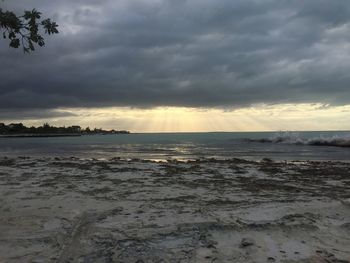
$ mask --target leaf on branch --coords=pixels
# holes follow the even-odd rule
[[[0,31],[3,30],[3,39],[9,38],[10,42],[9,46],[13,48],[19,48],[22,42],[22,47],[24,52],[29,52],[35,50],[35,43],[41,47],[45,46],[44,38],[41,36],[39,31],[41,27],[47,35],[55,34],[59,33],[58,29],[58,25],[50,19],[45,19],[40,21],[41,16],[41,12],[34,9],[30,11],[25,11],[23,16],[16,16],[13,12],[7,11],[4,12],[0,7]]]
[[[10,42],[10,47],[17,48],[20,46],[20,40],[16,38],[14,40],[13,38]]]
[[[58,25],[54,22],[51,21],[51,19],[46,19],[41,22],[41,23],[43,26],[45,30],[45,34],[46,33],[50,35],[51,34],[56,34],[60,32],[57,29]]]

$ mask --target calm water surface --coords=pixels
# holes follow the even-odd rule
[[[179,159],[192,159],[204,157],[229,158],[233,157],[257,160],[267,157],[277,160],[337,160],[346,161],[350,160],[350,147],[318,146],[308,145],[305,141],[318,139],[327,140],[334,138],[339,138],[350,141],[350,132],[304,132],[289,134],[281,134],[287,138],[282,143],[266,142],[262,143],[257,140],[276,138],[276,133],[268,132],[234,133],[158,133],[119,135],[100,135],[73,137],[31,138],[0,138],[0,156],[31,156],[35,157],[46,156],[72,156],[84,158],[109,158],[113,157],[150,159],[155,160],[162,160],[174,158]]]

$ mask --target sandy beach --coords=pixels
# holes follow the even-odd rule
[[[103,160],[68,158],[0,158],[0,191],[1,195],[0,210],[0,262],[350,262],[350,164],[338,162],[273,162],[268,159],[256,162],[239,159],[222,160],[208,159],[182,162],[176,161],[160,162],[140,160],[122,160],[118,158]]]
[[[350,263],[350,0],[327,1],[235,0],[118,0],[46,1],[0,0],[0,263]]]

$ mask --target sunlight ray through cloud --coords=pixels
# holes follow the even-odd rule
[[[210,131],[262,131],[285,130],[345,130],[350,128],[350,105],[333,107],[328,105],[314,104],[287,104],[267,105],[261,104],[246,108],[233,109],[228,108],[224,109],[202,108],[165,107],[149,108],[144,109],[124,107],[98,108],[63,108],[55,111],[56,116],[47,118],[48,115],[38,116],[39,119],[21,118],[21,112],[18,113],[18,121],[22,121],[31,125],[39,125],[46,121],[56,125],[65,125],[77,123],[85,127],[102,127],[112,129],[123,129],[130,130],[134,132],[187,132]],[[0,119],[5,117],[0,115]]]

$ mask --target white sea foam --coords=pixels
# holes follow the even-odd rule
[[[271,137],[266,139],[260,139],[256,141],[263,142],[277,143],[292,144],[304,145],[325,146],[349,147],[350,147],[350,133],[348,134],[328,136],[320,136],[309,138],[302,137],[299,132],[278,132]]]

